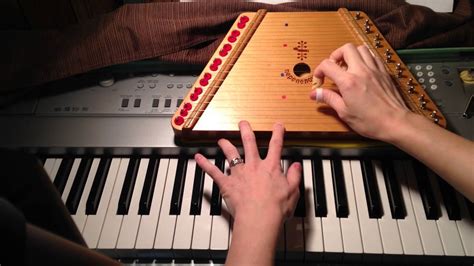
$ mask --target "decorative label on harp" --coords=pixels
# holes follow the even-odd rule
[[[299,41],[296,47],[293,48],[293,50],[297,51],[297,59],[299,59],[302,61],[307,58],[309,51],[309,49],[307,49],[307,42],[305,41]]]

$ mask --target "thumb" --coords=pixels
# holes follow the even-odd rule
[[[317,89],[311,92],[310,94],[310,98],[317,101],[317,102],[321,102],[329,105],[330,106],[338,113],[344,109],[346,108],[346,106],[343,99],[340,94],[332,90],[328,89],[321,88],[317,88]]]
[[[294,189],[298,190],[301,179],[301,175],[302,169],[301,163],[297,162],[295,162],[291,164],[292,165],[288,168],[287,175],[287,179],[291,189],[293,190]]]

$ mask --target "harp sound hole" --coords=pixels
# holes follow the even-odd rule
[[[293,69],[294,74],[299,77],[303,77],[307,76],[311,74],[311,68],[305,63],[299,63],[295,65]]]

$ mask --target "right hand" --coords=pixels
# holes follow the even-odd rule
[[[378,58],[374,57],[365,45],[356,47],[349,43],[337,49],[315,69],[314,76],[324,82],[325,76],[334,81],[338,90],[323,89],[318,100],[317,98],[317,90],[310,93],[310,98],[326,103],[334,109],[340,118],[359,134],[366,137],[390,142],[391,134],[404,119],[411,113],[404,103],[382,61]],[[343,68],[342,64],[348,66]]]

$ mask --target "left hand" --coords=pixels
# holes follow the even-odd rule
[[[299,197],[299,184],[301,177],[301,164],[293,163],[287,171],[287,176],[283,173],[281,163],[281,153],[283,145],[284,126],[278,123],[274,125],[272,137],[270,141],[268,153],[265,159],[261,159],[257,147],[255,135],[247,121],[241,121],[239,125],[245,156],[245,163],[238,164],[230,168],[231,175],[227,176],[201,154],[196,154],[195,159],[197,163],[204,171],[210,175],[217,184],[231,214],[235,220],[242,219],[249,219],[253,221],[267,217],[271,220],[281,222],[293,212]],[[237,148],[225,139],[220,139],[218,143],[229,163],[233,158],[240,158]]]

